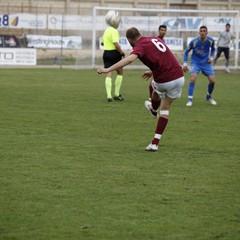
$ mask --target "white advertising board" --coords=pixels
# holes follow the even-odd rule
[[[20,48],[0,48],[0,65],[36,65],[36,49]]]
[[[61,15],[53,14],[55,15],[50,14],[49,16],[48,14],[48,28],[54,30],[68,29],[69,30],[88,30],[92,29],[93,25],[92,20],[92,16],[88,16],[70,15]],[[105,17],[99,16],[96,25],[97,27],[100,23],[100,29],[101,29],[105,27],[105,23],[104,18]]]
[[[164,36],[164,41],[168,47],[172,50],[183,50],[183,38],[166,37],[165,37]]]
[[[15,14],[0,14],[0,27],[7,28],[16,28],[35,29],[47,29],[47,24],[46,26],[47,19],[47,15],[45,14],[34,14],[22,13],[19,13]]]
[[[166,37],[165,36],[164,41],[168,47],[172,50],[183,50],[183,38],[176,38],[170,37]],[[132,48],[128,41],[126,37],[120,37],[119,43],[123,51],[124,50],[131,50]],[[101,44],[101,36],[99,39],[99,49],[103,49],[103,46]]]
[[[0,28],[16,28],[35,29],[68,30],[89,30],[93,28],[93,24],[96,30],[102,30],[106,28],[105,17],[103,16],[96,16],[94,24],[93,22],[93,18],[91,15],[87,16],[75,15],[44,14],[18,13],[14,14],[0,14]],[[169,31],[198,31],[201,25],[207,25],[209,31],[222,31],[224,28],[226,23],[229,23],[233,25],[236,25],[235,21],[233,17],[196,17],[184,16],[178,17],[170,16],[166,17],[162,16],[122,16],[120,25],[118,30],[124,31],[130,27],[134,26],[142,30],[157,31],[159,25],[162,24],[166,25]]]
[[[80,36],[68,36],[68,37],[44,35],[26,35],[28,44],[28,47],[41,48],[47,48],[58,49],[62,48],[67,49],[82,49],[82,37]]]

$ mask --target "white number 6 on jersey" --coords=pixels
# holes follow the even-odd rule
[[[164,44],[156,39],[151,39],[152,43],[162,52],[165,52],[166,50],[166,48]]]

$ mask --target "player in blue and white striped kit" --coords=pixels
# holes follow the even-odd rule
[[[211,96],[216,82],[215,77],[215,73],[211,63],[213,60],[215,52],[214,39],[207,35],[208,31],[206,26],[201,26],[199,30],[199,36],[193,39],[185,50],[184,53],[184,58],[183,71],[185,72],[189,70],[187,65],[189,52],[192,50],[192,54],[190,64],[190,71],[189,69],[190,77],[190,81],[188,89],[188,101],[186,106],[192,106],[193,101],[193,97],[197,75],[200,71],[207,77],[209,82],[208,87],[207,95],[206,96],[206,100],[210,102],[213,105],[217,105],[217,103]]]

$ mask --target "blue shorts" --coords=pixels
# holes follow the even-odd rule
[[[215,74],[214,70],[211,64],[209,63],[191,63],[189,72],[190,74],[192,73],[199,74],[200,71],[202,71],[202,73],[206,76],[210,76]]]

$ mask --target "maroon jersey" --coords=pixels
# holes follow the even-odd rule
[[[177,60],[171,51],[162,40],[158,37],[146,37],[142,36],[137,43],[133,48],[131,54],[137,54],[139,59],[148,67],[150,68],[153,73],[153,77],[155,82],[162,83],[171,81],[179,78],[183,76],[183,71]]]

